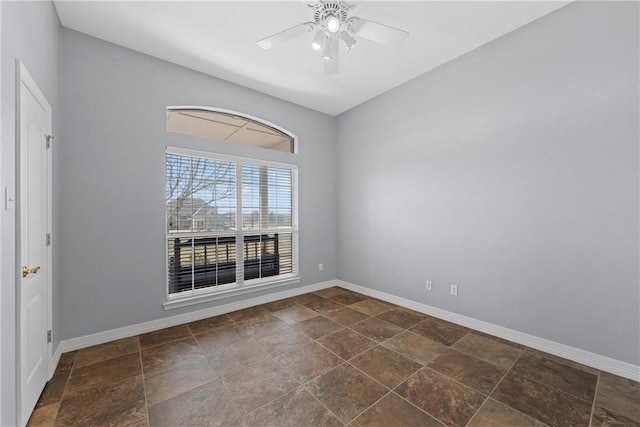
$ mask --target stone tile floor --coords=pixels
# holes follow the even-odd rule
[[[332,288],[64,354],[53,377],[46,387],[29,422],[28,426],[101,426],[106,425],[155,426],[483,426],[640,426],[640,384],[632,381],[340,288]]]

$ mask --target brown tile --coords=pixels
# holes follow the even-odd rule
[[[175,364],[169,369],[158,373],[154,375],[145,376],[145,387],[148,405],[155,405],[166,400],[174,397],[182,393],[192,390],[216,379],[216,377],[210,364],[205,356],[196,356]]]
[[[231,319],[242,327],[265,321],[265,320],[273,317],[270,312],[261,306],[257,306],[248,308],[229,313]]]
[[[359,322],[368,318],[369,316],[357,311],[347,307],[344,307],[339,310],[328,313],[325,316],[330,319],[343,325],[346,326]]]
[[[336,287],[332,287],[314,292],[315,294],[320,296],[324,298],[329,298],[338,295],[340,295],[348,293],[348,291],[344,289]]]
[[[392,307],[388,304],[372,299],[366,299],[356,303],[349,306],[353,309],[370,316],[376,316],[390,309]]]
[[[361,427],[387,427],[391,426],[398,427],[445,427],[445,426],[427,414],[394,393],[389,393],[358,417],[354,421],[351,425]]]
[[[363,335],[377,342],[381,342],[390,338],[402,332],[403,329],[395,325],[388,323],[376,318],[370,318],[361,322],[351,325],[350,328]]]
[[[452,347],[456,350],[467,354],[496,366],[501,369],[508,370],[516,360],[522,353],[522,349],[505,343],[486,336],[482,336],[474,331],[466,335],[456,342]]]
[[[149,418],[150,426],[223,426],[237,418],[238,414],[229,396],[220,381],[214,381],[203,386],[179,395],[149,408]]]
[[[592,416],[591,427],[640,427],[640,422],[631,419],[598,406],[596,406]]]
[[[303,388],[298,388],[252,412],[242,419],[247,427],[280,426],[284,427],[313,426],[323,427],[342,426],[343,424],[334,416],[316,399],[307,391]]]
[[[640,422],[640,383],[608,373],[601,372],[596,397],[596,405],[615,413],[631,419],[636,422]]]
[[[290,298],[298,304],[302,305],[314,302],[320,301],[324,298],[314,293],[310,293],[306,294],[300,295]]]
[[[195,356],[202,355],[203,353],[195,338],[191,337],[144,349],[141,351],[143,367],[145,375],[152,375],[163,370],[169,369],[175,364]]]
[[[421,364],[426,365],[439,355],[447,351],[448,347],[438,342],[429,339],[409,331],[405,331],[382,343],[382,345],[406,356]]]
[[[51,379],[46,384],[44,389],[41,394],[37,403],[37,406],[46,406],[55,403],[59,403],[63,396],[63,393],[67,383],[71,371],[56,371]]]
[[[348,423],[387,393],[387,389],[353,367],[345,363],[306,384],[305,387],[344,423]]]
[[[557,356],[531,348],[526,348],[526,352],[532,354],[536,354],[547,359],[563,365],[567,365],[568,366],[597,376],[601,372],[597,369]]]
[[[415,372],[423,367],[422,365],[407,358],[393,351],[381,346],[377,346],[365,352],[350,360],[350,364],[358,368],[390,389],[394,388]]]
[[[293,324],[307,320],[318,316],[317,312],[300,305],[294,305],[294,306],[272,313],[280,319],[289,324]]]
[[[191,330],[194,335],[195,335],[226,327],[235,324],[228,315],[224,314],[219,316],[211,317],[189,323],[188,322],[188,326]]]
[[[570,366],[556,362],[545,357],[539,352],[530,352],[528,349],[516,362],[513,366],[511,372],[516,373],[525,377],[572,395],[588,402],[592,404],[594,396],[598,377],[597,376]]]
[[[341,358],[316,343],[312,342],[303,346],[298,349],[277,356],[276,359],[284,369],[301,383],[308,381],[329,370],[337,366],[343,362]]]
[[[376,342],[365,337],[349,329],[343,329],[334,333],[318,339],[318,342],[344,359],[347,360],[375,346]]]
[[[415,316],[418,316],[424,318],[428,317],[429,316],[425,314],[408,308],[400,306],[399,306],[392,307],[396,309],[402,310]]]
[[[445,345],[450,346],[467,334],[469,330],[461,326],[432,317],[427,317],[427,318],[410,329],[411,331],[430,339],[441,343]]]
[[[345,305],[349,305],[365,300],[366,298],[357,294],[348,292],[343,294],[333,296],[329,298],[331,300],[340,304]]]
[[[447,377],[428,368],[424,368],[410,377],[394,391],[446,425],[455,426],[464,426],[485,400],[485,396]]]
[[[292,298],[285,299],[274,301],[270,303],[263,304],[262,307],[266,309],[271,312],[275,312],[278,311],[295,306],[297,302]]]
[[[512,341],[497,337],[489,334],[474,330],[473,333],[475,334],[501,343],[523,350],[527,347],[526,346],[516,343]]]
[[[388,311],[382,313],[376,316],[376,317],[380,319],[396,325],[402,328],[407,329],[415,325],[421,321],[426,317],[423,315],[416,315],[400,309],[395,308]]]
[[[466,427],[544,427],[546,425],[513,409],[503,405],[492,399],[488,399],[483,405]]]
[[[316,339],[329,334],[337,331],[343,328],[343,326],[323,316],[317,316],[317,317],[310,319],[300,323],[300,327],[301,331],[310,337]]]
[[[103,388],[94,388],[64,399],[60,405],[55,425],[63,427],[72,426],[138,425],[144,425],[147,421],[147,414],[142,376],[136,376],[107,386]]]
[[[507,370],[503,370],[491,364],[454,350],[450,350],[439,356],[428,365],[428,367],[444,374],[473,389],[486,395],[490,393],[505,374]]]
[[[139,336],[140,344],[141,349],[147,348],[172,341],[192,336],[191,330],[189,328],[185,323],[177,326],[166,328],[143,334]]]
[[[139,353],[134,353],[117,358],[112,359],[75,369],[72,371],[64,393],[64,398],[75,395],[81,392],[91,389],[101,388],[113,383],[129,378],[142,375],[142,371]]]
[[[300,384],[292,377],[274,360],[271,359],[267,361],[247,368],[243,371],[229,377],[223,379],[227,390],[228,390],[235,405],[241,415],[246,414],[268,402],[277,398],[297,387]]]
[[[58,402],[44,406],[40,406],[35,408],[30,417],[27,424],[27,427],[50,427],[54,426],[55,421],[58,411],[59,406],[59,402]]]
[[[325,315],[335,311],[339,310],[344,307],[344,306],[328,299],[321,299],[321,300],[308,303],[303,305],[306,307],[317,312]]]
[[[77,368],[136,352],[140,350],[138,337],[135,336],[114,341],[82,349],[77,351],[75,358],[74,368]]]
[[[248,338],[226,346],[206,352],[206,354],[217,378],[227,375],[231,375],[244,370],[250,366],[264,361],[271,358],[253,338]]]
[[[224,424],[222,427],[246,427],[246,424],[243,422],[242,418],[238,418],[236,419]]]
[[[549,425],[559,425],[576,427],[589,425],[591,409],[591,404],[565,393],[510,372],[499,384],[491,397],[517,410]]]
[[[300,331],[298,327],[290,326],[287,328],[280,329],[273,333],[262,335],[254,335],[254,339],[261,345],[263,349],[273,356],[294,350],[312,341],[302,331]]]
[[[243,330],[235,325],[230,325],[225,327],[221,327],[195,336],[195,339],[205,352],[212,351],[248,338],[251,337]]]
[[[71,352],[67,352],[62,354],[58,363],[56,367],[56,372],[66,371],[71,370],[74,364],[77,352],[76,350]]]
[[[261,336],[270,334],[289,329],[290,325],[282,320],[274,316],[269,317],[271,318],[266,318],[256,323],[249,325],[247,325],[242,328],[248,335],[253,336]]]

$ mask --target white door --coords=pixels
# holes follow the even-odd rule
[[[50,307],[51,255],[47,236],[50,231],[50,161],[48,145],[48,136],[51,132],[51,108],[31,77],[20,62],[18,68],[20,74],[18,107],[19,121],[19,147],[20,171],[19,182],[20,260],[19,283],[19,332],[18,359],[20,368],[19,397],[19,424],[26,423],[49,377],[50,349],[48,334],[50,319]]]

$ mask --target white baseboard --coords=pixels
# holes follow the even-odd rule
[[[133,325],[83,336],[64,340],[60,342],[54,354],[55,363],[52,364],[54,371],[62,353],[76,350],[157,330],[203,319],[262,304],[340,285],[337,279],[314,284],[252,298],[182,314]]]
[[[501,338],[548,353],[604,371],[636,381],[640,381],[640,367],[632,364],[545,339],[469,317],[379,291],[340,280],[336,280],[337,286],[426,314],[463,326]]]
[[[306,286],[200,310],[124,327],[61,341],[53,355],[50,367],[50,376],[54,372],[62,353],[80,349],[165,328],[199,320],[266,303],[336,286],[357,292],[482,332],[514,342],[570,360],[607,372],[640,382],[640,366],[635,365],[514,330],[441,309],[362,286],[339,280],[331,280]]]

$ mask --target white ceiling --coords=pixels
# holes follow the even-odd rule
[[[76,1],[54,0],[62,25],[80,32],[298,104],[331,115],[337,115],[343,112],[561,7],[569,1],[358,1],[350,14],[408,31],[410,36],[401,48],[390,48],[361,38],[350,52],[340,47],[340,74],[325,77],[322,57],[310,48],[313,32],[265,51],[255,45],[256,41],[305,21],[312,21],[312,11],[303,1]]]

